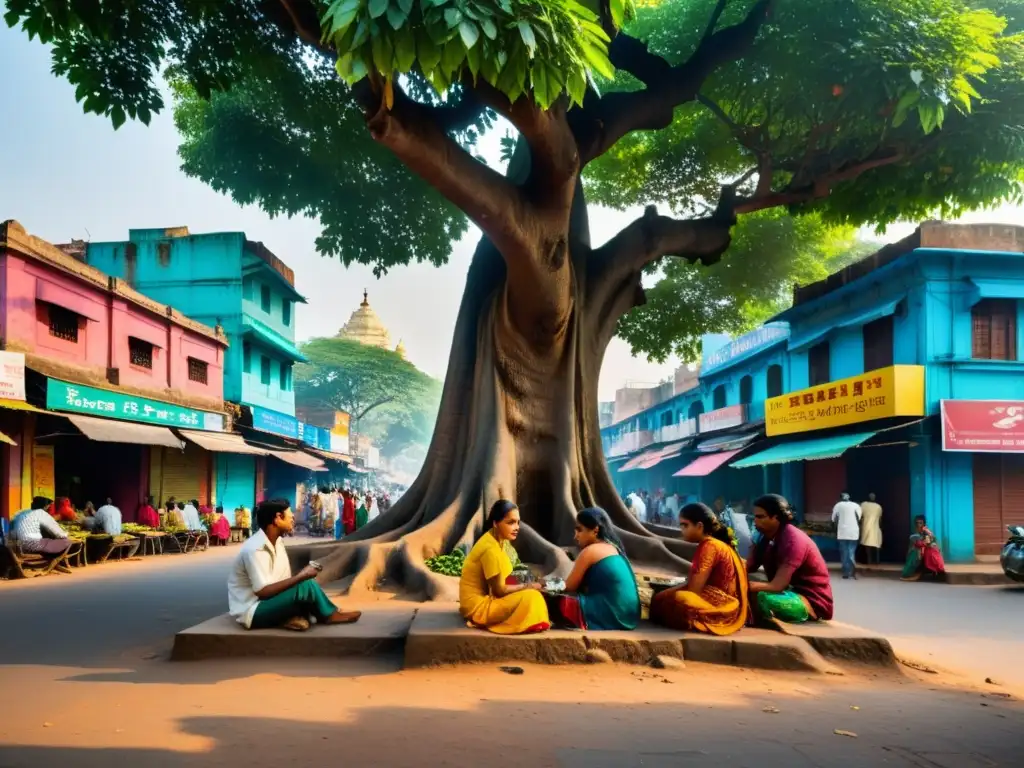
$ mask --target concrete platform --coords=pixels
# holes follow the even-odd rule
[[[383,653],[404,653],[404,665],[409,668],[470,663],[527,663],[564,664],[585,663],[588,649],[604,650],[615,662],[644,665],[658,655],[696,662],[766,669],[841,674],[837,664],[854,662],[882,667],[895,667],[895,657],[888,640],[865,630],[837,623],[785,627],[785,631],[747,628],[727,637],[672,631],[643,622],[635,632],[552,631],[526,636],[505,636],[468,628],[451,604],[421,604],[393,601],[368,606],[357,624],[334,627],[314,627],[304,634],[280,630],[247,631],[225,614],[177,634],[171,658],[179,661],[233,657],[300,656],[337,657]]]
[[[309,631],[300,633],[279,629],[251,631],[244,628],[227,614],[222,615],[180,632],[175,637],[171,658],[175,660],[193,660],[246,657],[294,657],[298,656],[337,657],[401,652],[415,613],[415,608],[391,608],[366,612],[355,624],[332,626],[314,626]]]

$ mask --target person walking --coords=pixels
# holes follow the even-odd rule
[[[876,502],[876,497],[875,493],[869,493],[867,501],[861,503],[862,514],[860,543],[865,548],[865,560],[867,564],[878,564],[880,560],[880,551],[883,541],[880,523],[883,512],[882,506]]]
[[[863,514],[860,506],[850,500],[850,494],[844,492],[833,510],[832,521],[836,526],[836,535],[841,555],[843,579],[856,578],[856,563],[855,559],[856,549],[860,539],[860,522]]]

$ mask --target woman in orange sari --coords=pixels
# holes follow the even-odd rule
[[[650,617],[653,622],[678,630],[704,632],[717,635],[728,635],[737,631],[747,622],[749,614],[748,587],[745,568],[737,553],[731,533],[717,518],[710,508],[701,503],[690,503],[680,511],[680,527],[684,540],[698,544],[687,583],[655,595],[650,608]]]

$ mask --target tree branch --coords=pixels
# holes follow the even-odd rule
[[[749,213],[773,207],[803,204],[828,197],[835,185],[845,181],[850,181],[871,170],[895,164],[908,159],[904,151],[886,149],[878,151],[870,157],[860,161],[852,161],[833,171],[822,174],[810,182],[799,186],[789,185],[780,191],[761,191],[761,184],[753,197],[738,200],[733,208],[737,214]]]
[[[723,193],[723,198],[715,212],[707,218],[681,220],[659,215],[654,206],[649,206],[641,217],[632,222],[604,245],[593,252],[591,259],[591,275],[600,284],[616,284],[633,276],[638,276],[644,267],[664,256],[675,256],[708,266],[717,262],[726,251],[730,242],[730,230],[735,221],[732,211],[732,201],[727,193]]]
[[[444,128],[434,119],[433,109],[411,99],[395,84],[393,107],[388,109],[380,92],[366,79],[357,84],[353,90],[367,117],[367,125],[373,138],[388,148],[408,167],[468,215],[493,242],[506,258],[513,258],[525,248],[522,231],[523,202],[520,190],[506,178],[473,157],[445,132]]]
[[[335,58],[336,53],[330,46],[323,42],[320,32],[320,21],[319,14],[315,6],[307,0],[278,0],[290,20],[292,30],[299,39],[311,46],[321,54],[329,58]]]
[[[638,130],[654,130],[666,128],[671,124],[675,108],[696,98],[705,80],[719,67],[741,57],[754,41],[772,7],[774,0],[759,0],[743,21],[705,36],[687,61],[677,66],[669,66],[662,57],[652,54],[645,45],[622,34],[618,35],[608,49],[612,64],[645,82],[646,88],[633,92],[614,92],[586,105],[573,124],[583,166],[603,154],[628,133]],[[717,6],[711,20],[715,25],[721,12]]]
[[[579,155],[575,139],[567,119],[564,99],[560,99],[547,110],[540,109],[529,97],[522,97],[511,103],[506,96],[481,79],[472,87],[482,102],[511,122],[523,137],[530,149],[531,171],[524,185],[528,192],[526,198],[540,208],[567,211],[572,199],[579,167]]]

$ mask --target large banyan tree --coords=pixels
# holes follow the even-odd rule
[[[552,570],[566,567],[576,509],[594,504],[608,509],[633,559],[686,569],[685,545],[650,535],[625,511],[605,466],[598,427],[597,384],[606,345],[621,326],[641,349],[646,327],[670,324],[677,338],[653,341],[647,352],[688,351],[700,330],[728,325],[718,314],[775,301],[793,262],[784,235],[759,248],[758,230],[773,221],[785,228],[793,215],[825,226],[878,224],[1020,200],[1024,153],[1024,58],[1016,27],[1021,0],[651,0],[638,7],[623,0],[7,0],[7,21],[52,45],[54,72],[72,82],[84,110],[109,116],[115,127],[131,117],[145,122],[164,105],[161,75],[171,84],[185,172],[269,213],[320,217],[319,251],[383,270],[418,259],[442,264],[470,220],[483,234],[466,279],[435,434],[420,476],[390,512],[323,553],[325,580],[354,573],[353,589],[374,589],[387,575],[432,598],[449,593],[451,584],[426,570],[423,559],[478,536],[484,510],[499,497],[518,501],[525,526],[518,545],[523,559]],[[647,208],[619,233],[599,246],[591,242],[584,193],[607,206]],[[473,154],[477,137],[494,126],[511,132],[507,173],[500,173]],[[641,277],[663,265],[678,287],[620,322],[646,299]]]

